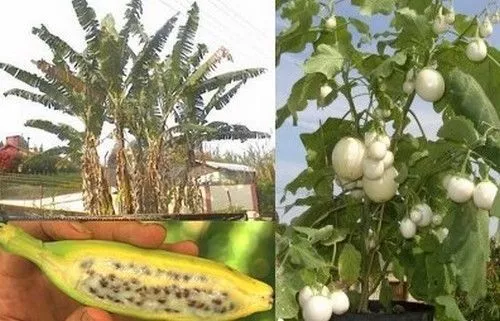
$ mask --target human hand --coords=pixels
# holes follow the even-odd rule
[[[131,321],[135,319],[117,316],[95,308],[85,307],[69,297],[52,284],[34,264],[24,258],[0,251],[0,321]],[[143,224],[136,222],[82,222],[36,221],[34,222],[21,222],[13,223],[28,233],[43,241],[96,239],[121,242],[145,248],[162,249],[185,254],[198,255],[198,247],[193,242],[188,241],[172,244],[163,244],[167,232],[161,225],[153,224]]]

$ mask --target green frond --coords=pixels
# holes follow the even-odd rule
[[[96,42],[99,36],[99,23],[98,23],[95,11],[89,6],[87,0],[72,0],[73,7],[76,14],[78,20],[81,26],[86,33],[86,39],[88,46],[88,50],[89,48],[92,55],[97,48]]]
[[[125,12],[124,20],[126,21],[124,26],[120,32],[120,37],[124,39],[124,42],[127,42],[130,37],[135,35],[139,37],[141,43],[147,43],[148,37],[144,30],[144,26],[142,24],[140,20],[143,12],[142,0],[132,0],[127,4],[127,8]]]
[[[253,131],[249,129],[245,125],[231,124],[219,121],[215,121],[205,125],[213,130],[213,134],[211,134],[203,139],[207,141],[216,140],[239,140],[243,142],[249,139],[259,139],[270,138],[270,135],[267,133],[257,131]]]
[[[47,44],[54,54],[59,56],[65,59],[68,59],[70,63],[74,64],[76,68],[88,69],[89,67],[87,62],[83,56],[72,48],[72,47],[60,38],[52,33],[42,24],[40,28],[32,28],[32,33],[37,36],[43,41]]]
[[[208,77],[208,76],[212,71],[216,70],[217,66],[225,59],[232,61],[232,57],[227,49],[223,47],[221,47],[214,53],[202,64],[190,75],[186,81],[186,86],[193,86],[202,81],[205,81]]]
[[[198,68],[205,56],[208,52],[208,47],[204,44],[198,44],[197,47],[197,51],[190,57],[189,62],[192,68]]]
[[[16,67],[10,64],[0,63],[0,69],[2,69],[17,79],[32,87],[39,89],[43,93],[44,93],[52,99],[60,104],[65,105],[69,104],[69,98],[67,94],[56,84],[52,83],[37,75],[23,70]]]
[[[106,89],[115,92],[121,91],[121,88],[125,71],[122,67],[122,56],[124,53],[124,46],[127,46],[122,38],[117,34],[112,16],[108,15],[102,22],[102,27],[99,51],[97,55],[100,63],[100,73],[104,80]]]
[[[170,18],[155,34],[144,46],[138,56],[138,58],[135,62],[127,79],[126,83],[136,86],[141,82],[145,82],[149,76],[148,73],[153,62],[159,59],[159,55],[163,48],[170,34],[174,27],[177,20],[177,14]]]
[[[188,18],[185,25],[181,26],[178,33],[177,37],[177,41],[174,46],[172,52],[171,59],[172,57],[172,64],[174,72],[181,74],[187,75],[189,71],[189,61],[190,55],[193,49],[194,44],[194,38],[196,34],[198,28],[199,22],[199,8],[195,1],[191,8],[188,12]]]
[[[224,94],[220,95],[220,90],[213,96],[211,100],[207,105],[205,108],[205,113],[207,114],[213,109],[219,110],[226,106],[245,82],[244,80],[243,80],[238,83],[232,88],[226,92]],[[225,88],[224,86],[220,89]],[[216,94],[219,93],[219,95]]]
[[[206,80],[200,82],[196,84],[194,90],[196,93],[201,94],[211,91],[234,82],[245,81],[251,78],[255,78],[264,73],[267,70],[263,68],[250,68],[241,70],[224,73],[210,78]]]
[[[5,92],[3,96],[16,96],[36,103],[40,103],[50,109],[59,110],[67,110],[66,106],[56,101],[50,97],[44,94],[38,94],[22,89],[12,89]]]
[[[74,128],[66,124],[60,123],[56,124],[52,122],[47,120],[37,119],[33,119],[25,122],[24,126],[25,126],[42,130],[54,135],[62,141],[78,142],[83,144],[83,139],[84,133],[78,131]]]

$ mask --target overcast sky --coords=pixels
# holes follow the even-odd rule
[[[283,216],[284,205],[292,202],[296,198],[289,194],[287,200],[284,204],[278,203],[283,195],[285,186],[307,167],[305,159],[305,151],[299,137],[300,133],[312,132],[316,130],[320,121],[324,121],[330,117],[339,117],[345,113],[347,104],[340,94],[338,99],[326,108],[319,110],[311,106],[299,114],[298,126],[293,126],[290,118],[276,132],[277,148],[277,162],[276,203],[279,215],[283,221],[288,222],[297,215],[303,212],[305,208],[295,207]],[[310,56],[311,48],[299,54],[288,54],[282,55],[280,65],[276,68],[277,86],[276,100],[278,109],[285,104],[294,83],[303,76],[302,66],[305,59]],[[435,114],[431,104],[423,101],[417,97],[412,108],[422,122],[426,132],[430,133],[429,137],[436,137],[437,130],[442,126],[441,116]],[[339,15],[355,17],[369,23],[372,32],[380,32],[388,29],[388,20],[386,16],[377,15],[373,17],[359,16],[357,9],[345,1],[336,8]],[[473,15],[479,13],[486,7],[488,0],[469,1],[465,0],[455,0],[454,5],[456,12]],[[500,25],[496,25],[492,36],[488,40],[490,46],[500,48]],[[278,33],[287,25],[277,15],[276,32]],[[415,123],[408,127],[409,132],[418,133],[418,128]],[[306,195],[303,190],[297,195],[302,197]],[[359,98],[358,103],[363,104],[363,98]]]
[[[197,0],[200,10],[200,25],[196,41],[206,43],[212,53],[221,46],[228,48],[234,59],[233,63],[224,63],[217,72],[222,72],[251,67],[263,67],[268,69],[267,73],[246,83],[225,109],[211,113],[210,119],[219,120],[246,125],[251,129],[270,133],[274,136],[275,77],[274,70],[274,1],[266,0]],[[31,63],[31,59],[51,59],[51,52],[44,43],[31,33],[31,28],[43,24],[54,34],[62,38],[77,50],[84,49],[84,34],[76,18],[70,0],[17,0],[2,2],[0,13],[0,62],[9,63],[36,73],[36,69]],[[42,145],[46,148],[61,144],[56,137],[36,129],[27,128],[23,126],[26,120],[39,118],[68,123],[82,130],[82,124],[73,118],[55,111],[48,110],[44,106],[15,97],[5,97],[0,95],[0,137],[19,134],[29,137],[32,145]],[[142,20],[148,33],[152,34],[177,12],[181,13],[177,26],[184,24],[191,1],[167,0],[143,0],[144,14]],[[120,29],[123,24],[123,14],[129,0],[118,0],[110,1],[88,0],[90,6],[94,8],[100,21],[108,13],[112,13]],[[0,94],[14,87],[30,89],[3,71],[0,74]],[[257,142],[252,141],[245,144],[235,143],[214,145],[224,150],[240,151]],[[177,29],[170,36],[167,48],[171,48],[176,39]],[[112,142],[103,143],[102,153],[111,146]],[[267,142],[268,147],[274,143],[273,139]],[[104,135],[110,131],[108,127]]]

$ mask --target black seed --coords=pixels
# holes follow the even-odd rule
[[[121,303],[123,302],[119,299],[115,299],[114,302],[117,303]]]
[[[115,268],[120,269],[122,267],[120,263],[114,263]]]
[[[233,310],[235,307],[234,303],[231,302],[229,306],[229,310]]]
[[[165,286],[164,291],[168,296],[170,293],[170,291],[168,287],[166,287]]]
[[[108,276],[111,281],[115,280],[116,276],[113,274],[109,274],[109,276]]]
[[[200,293],[201,291],[201,290],[197,288],[193,288],[193,289],[195,292]]]
[[[106,298],[110,300],[115,300],[113,299],[115,298],[110,295],[106,295]]]
[[[189,281],[190,280],[190,276],[186,275],[183,276],[183,277],[185,281]]]
[[[221,294],[225,297],[229,296],[228,295],[228,293],[224,292]]]
[[[194,307],[195,306],[197,302],[193,300],[189,300],[188,302],[188,306],[190,307]]]
[[[92,287],[90,287],[89,290],[92,294],[95,294],[96,293],[96,289]]]
[[[143,302],[144,301],[138,301],[134,303],[138,306],[142,306]]]
[[[109,283],[104,279],[101,279],[99,282],[101,286],[105,288],[107,287]]]
[[[166,302],[166,300],[164,299],[158,299],[157,301],[161,304],[167,303]]]
[[[182,293],[180,292],[176,292],[175,294],[177,298],[182,298]]]
[[[88,274],[91,276],[95,274],[95,271],[93,270],[88,270],[87,273]]]
[[[201,302],[197,304],[196,307],[196,308],[201,309],[205,306],[205,304]]]
[[[204,311],[209,311],[210,309],[210,307],[209,306],[205,306]]]
[[[103,299],[104,299],[104,296],[98,295],[97,296],[98,298]]]
[[[155,294],[159,294],[161,290],[160,289],[155,287],[156,288],[153,288],[154,295]]]
[[[217,305],[221,305],[222,303],[223,302],[219,299],[213,299],[212,302],[213,303]]]
[[[183,294],[184,298],[188,298],[190,294],[190,291],[188,289],[184,289],[183,292]]]
[[[136,278],[132,278],[130,282],[133,284],[138,284],[139,283],[137,279]]]
[[[130,287],[128,286],[126,286],[125,289],[125,291],[130,291]]]
[[[133,297],[130,297],[126,298],[128,301],[133,302],[134,301]]]
[[[119,291],[119,289],[118,288],[114,288],[113,291],[114,293],[118,293]]]
[[[225,313],[227,311],[226,307],[223,307],[220,311],[220,313]]]

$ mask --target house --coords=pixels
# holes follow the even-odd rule
[[[27,141],[22,136],[18,135],[12,136],[7,136],[2,144],[0,148],[0,172],[9,172],[18,171],[18,167],[20,164],[21,158],[25,156],[29,153],[29,146]]]

